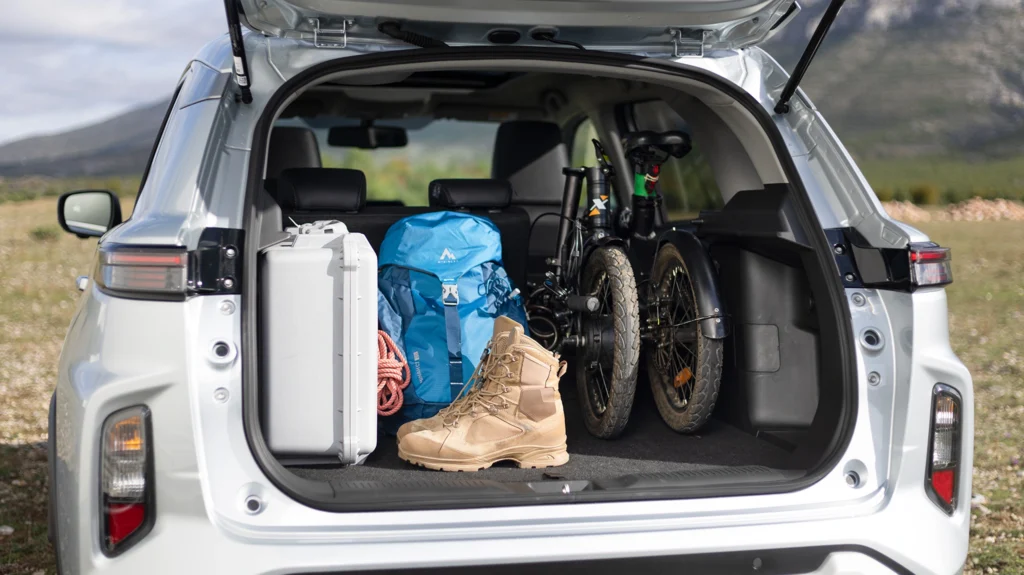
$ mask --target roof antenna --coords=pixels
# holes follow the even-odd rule
[[[250,85],[249,72],[240,22],[239,13],[240,8],[236,0],[224,0],[226,14],[227,16],[228,28],[232,49],[235,78],[241,92],[242,103],[249,104],[253,101]]]

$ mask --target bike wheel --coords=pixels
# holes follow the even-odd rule
[[[686,263],[677,249],[671,245],[665,245],[659,250],[651,277],[652,289],[650,308],[654,336],[653,347],[647,354],[648,376],[657,408],[664,421],[674,430],[681,433],[693,433],[705,424],[710,417],[718,397],[723,363],[723,342],[703,336],[700,325],[697,304]]]
[[[639,310],[636,284],[632,269],[625,252],[619,247],[611,246],[596,249],[587,260],[581,276],[580,293],[598,298],[600,306],[596,312],[583,315],[579,323],[584,345],[577,350],[577,385],[585,424],[589,432],[596,437],[609,439],[620,435],[626,426],[634,399],[639,359]]]

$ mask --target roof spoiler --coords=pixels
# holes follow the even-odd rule
[[[777,114],[787,114],[790,110],[790,101],[794,95],[816,54],[832,26],[840,10],[844,4],[846,0],[832,0],[813,34],[807,47],[802,55],[782,93],[774,109]]]

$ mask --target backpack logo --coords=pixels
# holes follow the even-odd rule
[[[444,262],[453,262],[457,260],[457,259],[453,252],[449,248],[445,248],[439,259],[439,263]]]

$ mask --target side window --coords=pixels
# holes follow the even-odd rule
[[[589,167],[596,166],[598,162],[595,146],[592,141],[596,139],[601,140],[591,119],[587,118],[578,124],[573,135],[570,160],[572,167]],[[580,195],[580,207],[587,205],[586,189],[585,183]],[[615,194],[612,194],[610,205],[615,208],[618,202]],[[609,183],[614,187],[614,178]]]
[[[713,172],[698,142],[694,142],[692,151],[682,159],[671,159],[664,164],[659,184],[670,219],[681,219],[696,216],[701,210],[720,209],[723,205],[721,193],[715,180]],[[638,129],[660,132],[672,130],[689,131],[685,121],[663,101],[654,101],[634,104],[633,109],[635,121]]]
[[[597,163],[595,149],[592,143],[592,139],[598,139],[597,131],[590,119],[587,118],[578,124],[574,133],[571,149],[571,164],[574,167],[593,166]]]
[[[160,146],[165,130],[178,108],[178,101],[181,90],[190,73],[191,66],[182,75],[176,87],[157,133],[152,149],[141,177],[138,190],[133,208],[133,213],[138,210],[154,160],[159,152]]]

